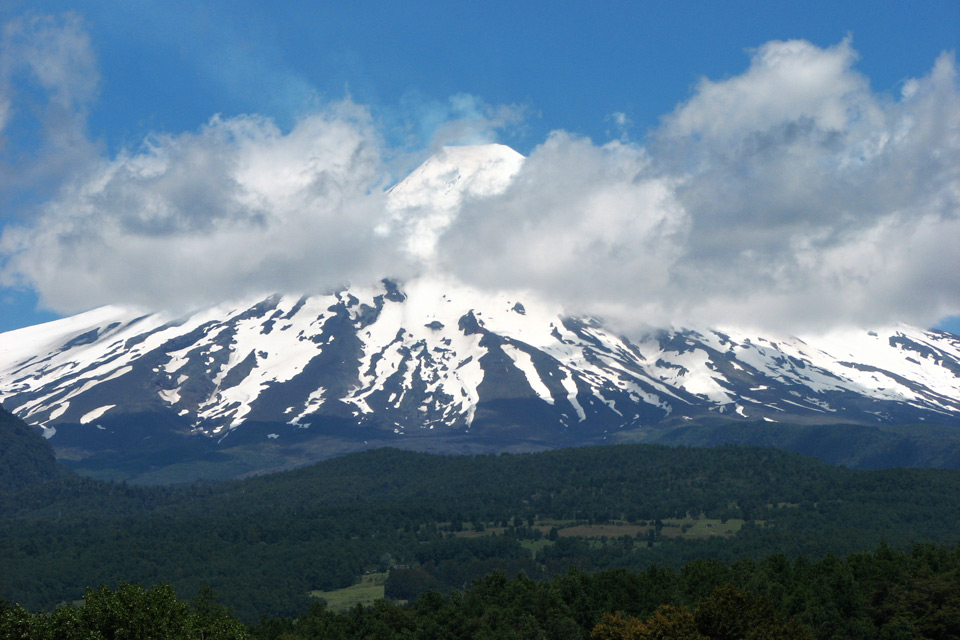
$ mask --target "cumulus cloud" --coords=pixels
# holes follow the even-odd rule
[[[745,73],[722,81],[701,80],[693,97],[665,119],[662,133],[672,139],[691,138],[717,146],[738,145],[743,138],[754,132],[768,130],[785,122],[810,121],[815,127],[826,130],[843,130],[856,120],[866,119],[876,126],[880,114],[872,103],[867,79],[851,69],[857,57],[848,38],[836,46],[824,50],[804,41],[772,41],[752,51],[750,67]]]
[[[848,40],[825,50],[803,41],[770,42],[753,52],[748,71],[723,81],[702,81],[692,97],[663,119],[648,149],[618,142],[600,146],[559,133],[533,152],[512,186],[501,195],[467,206],[444,239],[448,267],[465,279],[489,286],[513,286],[543,292],[573,309],[600,313],[628,328],[646,324],[752,325],[802,331],[837,324],[872,324],[901,321],[929,324],[960,309],[960,262],[960,95],[953,56],[942,54],[929,75],[905,83],[900,97],[878,96],[853,66],[857,58]]]
[[[671,179],[656,175],[649,156],[639,147],[614,142],[601,146],[565,133],[555,133],[528,158],[510,186],[499,196],[468,200],[440,241],[443,267],[474,283],[493,288],[518,287],[560,298],[571,311],[595,311],[611,304],[627,303],[641,316],[648,311],[644,297],[661,297],[669,285],[671,267],[680,258],[689,224],[688,216],[677,200]],[[628,298],[621,298],[613,292],[627,293]]]
[[[474,96],[458,95],[445,102],[400,106],[416,116],[400,122],[373,121],[366,109],[347,100],[321,109],[286,131],[264,116],[215,117],[197,132],[151,134],[140,148],[85,163],[31,221],[6,228],[0,240],[0,278],[35,288],[47,306],[69,312],[109,302],[134,302],[151,307],[200,305],[249,293],[310,292],[437,269],[476,286],[523,291],[562,303],[569,312],[599,315],[627,330],[666,324],[708,326],[743,325],[797,332],[840,324],[875,325],[899,320],[928,325],[960,310],[960,90],[953,55],[943,53],[926,76],[905,82],[898,96],[879,95],[855,68],[857,56],[849,40],[825,49],[803,41],[770,42],[751,52],[747,71],[723,80],[703,80],[641,145],[624,137],[602,145],[560,130],[537,146],[502,189],[473,193],[432,213],[422,207],[400,222],[387,201],[391,162],[417,147],[405,139],[392,144],[398,123],[425,148],[442,144],[491,142],[499,129],[517,122],[518,109],[491,107]],[[52,104],[61,102],[81,116],[97,85],[55,80],[73,72],[44,79]],[[418,216],[439,220],[428,243],[417,242]],[[0,119],[17,109],[16,95],[0,90]],[[62,18],[56,29],[69,41],[75,25]],[[613,125],[628,127],[626,115],[613,114]]]
[[[960,306],[960,282],[955,276],[954,250],[943,254],[939,237],[960,246],[956,224],[960,203],[960,96],[953,57],[942,54],[928,76],[907,83],[899,99],[874,94],[865,79],[851,68],[855,58],[847,42],[825,51],[803,42],[769,43],[755,53],[749,71],[722,83],[706,83],[694,97],[665,119],[656,147],[663,169],[682,177],[678,197],[693,219],[685,260],[675,268],[675,282],[683,292],[700,285],[707,295],[688,306],[702,308],[702,316],[728,317],[738,322],[761,317],[781,322],[878,322],[902,320],[929,323]],[[941,256],[940,269],[925,269],[926,279],[901,280],[935,251]],[[805,92],[788,92],[789,79],[793,74]],[[792,100],[781,104],[778,92],[787,92]],[[730,112],[736,102],[745,118]]]
[[[197,133],[154,136],[139,150],[101,163],[68,187],[60,197],[46,206],[35,224],[5,230],[0,250],[7,256],[6,274],[21,278],[41,291],[44,303],[58,310],[72,311],[110,302],[132,302],[151,307],[183,307],[241,295],[285,289],[311,291],[331,289],[384,271],[390,246],[372,231],[383,215],[382,174],[377,137],[366,110],[346,101],[299,122],[289,133],[283,133],[270,120],[258,117],[214,118]]]

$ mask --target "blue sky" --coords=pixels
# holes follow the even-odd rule
[[[719,142],[706,150],[702,142],[715,128],[705,129],[705,107],[763,81],[762,64],[786,54],[821,65],[851,87],[839,98],[825,90],[795,114],[787,104],[765,130],[737,128],[738,144],[792,123],[814,123],[820,147],[833,126],[840,146],[884,137],[862,124],[873,117],[876,129],[926,117],[948,137],[958,135],[954,123],[930,107],[908,105],[905,88],[934,75],[935,65],[960,44],[960,2],[624,2],[588,3],[540,2],[149,2],[8,0],[0,10],[4,32],[0,103],[8,105],[6,120],[0,111],[0,220],[5,238],[0,251],[0,331],[31,324],[98,304],[174,300],[177,288],[155,274],[179,272],[161,258],[140,264],[135,257],[166,246],[131,237],[129,212],[103,217],[103,209],[159,200],[195,233],[228,215],[200,182],[138,182],[125,201],[89,199],[89,189],[155,157],[184,159],[185,166],[207,167],[212,153],[227,157],[261,143],[291,159],[306,122],[321,113],[316,135],[377,152],[349,174],[366,176],[351,187],[359,193],[389,184],[443,143],[503,142],[545,164],[574,148],[594,158],[599,183],[627,163],[648,174],[649,189],[683,182],[677,176],[699,175],[696,188],[678,187],[676,206],[690,213],[686,229],[710,229],[696,208],[726,192],[730,177],[756,172],[757,165],[716,166],[700,175],[688,167],[695,161],[722,163]],[[921,176],[923,157],[903,151],[876,160],[877,170],[845,177],[843,185],[824,184],[820,191],[834,193],[847,218],[870,221],[842,225],[785,198],[783,183],[740,184],[743,193],[766,193],[781,217],[777,225],[757,222],[769,255],[791,251],[792,281],[777,281],[783,262],[745,263],[710,285],[716,300],[701,306],[693,281],[718,270],[702,257],[717,249],[704,240],[683,240],[677,252],[697,252],[697,260],[677,260],[661,286],[638,289],[637,301],[677,293],[678,304],[659,306],[652,315],[739,320],[733,311],[747,271],[772,284],[755,306],[776,305],[799,317],[818,299],[817,287],[792,298],[782,292],[820,277],[832,283],[851,271],[846,263],[825,275],[795,265],[855,259],[865,250],[848,238],[872,238],[882,248],[896,216],[936,221],[936,228],[910,223],[917,242],[884,262],[883,282],[837,287],[817,316],[856,322],[888,322],[897,317],[959,331],[960,292],[943,259],[921,264],[912,257],[960,245],[949,211],[956,217],[956,145],[944,148],[935,186],[918,177],[899,189],[902,194],[942,189],[944,195],[912,210],[908,202],[870,218],[867,203],[850,203],[852,190],[891,183],[884,171]],[[482,264],[486,255],[504,258],[506,249],[493,238],[464,273],[479,274],[478,284],[500,286],[504,275]],[[228,276],[196,267],[198,286],[186,304],[234,287]],[[506,284],[542,290],[576,309],[562,282],[522,280]],[[304,266],[286,258],[276,269],[278,286],[301,286]],[[330,215],[372,221],[374,204],[354,203]],[[837,126],[825,105],[835,98],[859,113]],[[957,82],[941,73],[938,104],[955,99]],[[90,266],[116,247],[120,242],[133,258]],[[450,246],[477,234],[476,227],[451,231]],[[527,193],[527,200],[502,202],[498,211],[545,201]],[[609,299],[585,300],[586,311],[609,309]],[[768,239],[778,228],[793,236],[783,246]],[[154,220],[177,246],[171,220]],[[808,48],[766,47],[783,41],[803,41]],[[814,165],[837,161],[840,151],[810,160]],[[611,267],[600,264],[590,278],[605,280]],[[98,226],[111,224],[128,231],[111,237]],[[876,270],[850,274],[851,282],[867,281]],[[195,250],[217,255],[222,246],[206,243]],[[320,230],[334,238],[340,228],[335,220]],[[336,277],[349,281],[361,272],[344,270]],[[223,246],[226,264],[240,259]],[[650,267],[637,263],[636,282]],[[336,237],[329,254],[346,243]],[[751,251],[739,246],[736,260]],[[335,265],[351,262],[338,253]],[[115,278],[129,264],[128,278]],[[58,71],[45,78],[38,68]]]

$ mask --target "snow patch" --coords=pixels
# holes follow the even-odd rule
[[[517,367],[524,375],[528,383],[539,398],[551,405],[554,405],[554,400],[548,388],[541,378],[529,354],[522,350],[512,345],[504,344],[501,348],[511,359]]]
[[[117,405],[110,404],[98,408],[88,412],[79,419],[80,424],[85,425],[98,419],[104,415],[108,411]]]

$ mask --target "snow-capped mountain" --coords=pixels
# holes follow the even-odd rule
[[[275,446],[334,438],[340,443],[401,442],[415,438],[427,449],[432,438],[481,440],[488,451],[522,442],[549,446],[629,439],[635,434],[716,418],[739,422],[887,425],[914,424],[960,426],[960,337],[907,327],[839,332],[813,338],[759,336],[731,330],[665,329],[630,339],[608,331],[596,319],[564,317],[561,310],[530,297],[478,291],[429,271],[409,281],[315,295],[281,295],[216,306],[180,317],[109,306],[54,322],[0,334],[0,400],[6,408],[44,431],[63,458],[85,458],[107,450],[156,450],[160,442],[197,443],[198,447],[253,445]],[[427,254],[461,198],[503,190],[523,159],[506,147],[448,148],[390,191],[395,223],[421,229],[409,251]],[[313,456],[330,455],[318,444]]]
[[[423,277],[400,287],[388,281],[379,289],[303,297],[278,296],[235,306],[219,306],[176,320],[158,314],[142,316],[112,306],[51,323],[0,335],[0,389],[4,406],[51,436],[53,443],[88,448],[97,439],[148,420],[156,428],[225,444],[329,435],[367,440],[428,434],[479,436],[504,443],[524,439],[556,444],[595,442],[613,434],[712,416],[775,422],[960,424],[960,338],[906,327],[830,335],[815,342],[795,338],[773,339],[730,332],[682,330],[661,331],[632,342],[589,320],[562,317],[556,309],[506,296],[490,296],[447,281]]]

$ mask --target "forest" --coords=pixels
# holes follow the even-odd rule
[[[618,569],[587,573],[571,567],[564,574],[541,582],[495,570],[463,590],[429,590],[408,603],[383,599],[342,612],[331,611],[319,600],[294,617],[262,617],[257,623],[245,625],[218,601],[213,591],[205,588],[191,601],[182,600],[167,583],[148,588],[122,583],[115,589],[87,589],[83,605],[63,604],[48,612],[30,612],[18,605],[0,602],[0,639],[26,638],[68,640],[75,638],[111,638],[116,640],[243,639],[282,640],[386,639],[613,640],[794,640],[875,638],[952,640],[960,637],[960,552],[955,546],[917,545],[908,551],[896,551],[883,544],[872,552],[853,554],[843,559],[831,554],[813,562],[803,555],[792,561],[781,554],[727,564],[714,560],[695,560],[676,570],[653,565],[640,572]]]
[[[88,588],[117,589],[123,583],[152,587],[165,584],[189,601],[211,588],[242,623],[253,624],[262,617],[297,618],[325,593],[355,584],[371,572],[389,573],[384,596],[412,602],[433,589],[448,599],[498,570],[545,584],[576,572],[679,570],[704,560],[732,565],[779,554],[789,562],[819,562],[830,554],[842,558],[886,546],[899,552],[918,544],[953,545],[960,530],[960,471],[924,469],[850,470],[782,451],[732,446],[709,449],[639,445],[617,445],[513,455],[445,456],[386,449],[353,454],[291,471],[220,484],[150,487],[104,482],[69,474],[38,457],[30,483],[21,482],[0,493],[0,597],[36,613],[81,600]]]

